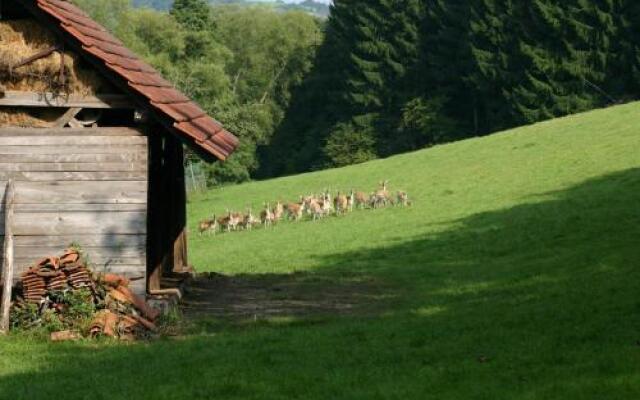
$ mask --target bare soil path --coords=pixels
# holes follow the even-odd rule
[[[356,315],[378,314],[392,296],[384,285],[369,278],[342,278],[338,280],[301,273],[283,275],[279,274],[259,275],[240,275],[230,276],[213,273],[198,276],[193,280],[182,303],[182,310],[186,317],[191,318],[203,317],[228,318],[233,320],[252,319],[264,319],[288,316],[297,317],[331,315]]]

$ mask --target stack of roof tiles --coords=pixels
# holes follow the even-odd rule
[[[141,60],[105,29],[77,7],[67,1],[59,0],[28,0],[34,2],[39,9],[57,21],[60,28],[75,40],[85,52],[113,72],[113,77],[123,83],[132,91],[143,97],[156,112],[172,121],[171,126],[181,136],[191,140],[202,149],[222,160],[226,159],[238,145],[238,139],[222,127],[220,123],[211,118],[196,104],[177,90],[153,68]]]
[[[24,298],[27,302],[36,303],[41,303],[45,299],[47,292],[54,291],[61,291],[67,289],[71,289],[88,288],[94,291],[95,287],[90,272],[85,265],[81,263],[79,254],[76,250],[68,249],[60,258],[56,257],[48,257],[43,259],[27,270],[21,277]]]
[[[60,294],[81,289],[88,290],[89,295],[82,300],[93,305],[97,311],[92,315],[88,335],[94,337],[102,335],[125,340],[132,340],[144,336],[150,331],[157,330],[154,322],[159,316],[160,312],[146,303],[145,299],[133,293],[129,288],[130,280],[125,277],[114,274],[92,274],[76,249],[68,249],[59,257],[46,257],[27,270],[21,277],[23,299],[18,298],[13,307],[17,309],[26,309],[29,304],[35,307],[41,315],[48,310],[53,310],[61,322],[66,320],[65,311],[70,307]],[[52,340],[73,340],[79,338],[80,334],[72,330],[56,332],[52,335]]]

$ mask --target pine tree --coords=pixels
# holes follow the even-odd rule
[[[533,0],[530,5],[521,7],[521,21],[529,20],[529,24],[520,24],[518,52],[514,55],[522,72],[507,98],[513,105],[515,116],[515,122],[519,124],[528,123],[586,110],[606,104],[610,101],[602,88],[606,79],[606,74],[611,42],[615,29],[613,22],[611,1],[571,0],[559,4],[553,0]]]
[[[412,145],[397,134],[396,125],[402,114],[402,108],[409,98],[409,92],[414,90],[407,78],[418,62],[420,53],[419,30],[424,9],[423,2],[416,0],[370,0],[351,3],[352,20],[353,24],[349,27],[350,37],[355,43],[350,49],[349,56],[350,62],[345,72],[345,90],[343,98],[351,115],[350,120],[342,121],[334,132],[344,139],[346,135],[345,126],[351,126],[353,135],[362,139],[357,142],[367,147],[374,143],[373,148],[363,148],[361,152],[350,152],[349,154],[385,155],[396,151],[412,149]],[[327,144],[333,146],[336,142],[330,135]],[[330,159],[337,160],[335,152],[331,151]],[[354,161],[362,161],[363,157],[359,155]]]
[[[607,85],[607,89],[617,101],[632,99],[637,99],[640,95],[640,3],[636,0],[619,0],[615,2],[615,23],[617,30],[613,41],[612,60],[609,65],[607,75],[611,82]]]
[[[470,2],[469,19],[469,52],[470,60],[467,74],[461,74],[467,86],[464,90],[471,95],[473,103],[470,107],[473,111],[473,135],[485,134],[509,127],[513,125],[513,119],[510,101],[507,97],[513,83],[520,78],[516,76],[522,66],[515,63],[514,54],[517,50],[518,25],[520,16],[512,2],[503,0],[474,0]]]

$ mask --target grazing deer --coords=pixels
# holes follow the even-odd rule
[[[210,219],[205,219],[199,222],[198,230],[200,235],[202,235],[206,232],[207,233],[211,233],[211,232],[215,233],[218,227],[218,223],[216,219],[215,215]]]
[[[303,200],[302,201],[303,207],[306,213],[310,215],[313,215],[313,210],[316,206],[316,205],[320,207],[321,209],[320,200],[314,196],[306,196],[301,199]]]
[[[325,209],[321,204],[321,203],[314,199],[308,203],[307,204],[307,208],[308,212],[312,215],[313,220],[321,219],[325,214]]]
[[[230,213],[229,216],[229,226],[230,230],[237,230],[242,227],[242,223],[245,217],[242,213]]]
[[[385,206],[389,203],[393,203],[387,186],[388,184],[388,179],[379,183],[379,188],[373,195],[374,199],[373,200],[373,204],[374,208],[378,208],[380,206]]]
[[[252,214],[252,210],[253,209],[249,208],[247,213],[244,217],[241,223],[241,226],[246,230],[251,231],[254,225],[256,225],[261,222]]]
[[[224,231],[230,232],[230,214],[231,214],[229,210],[227,210],[227,216],[218,218],[217,221],[218,226],[220,226],[221,230]]]
[[[398,191],[397,194],[397,204],[406,207],[406,206],[410,206],[412,204],[408,197],[408,194],[404,191]]]
[[[355,206],[358,208],[365,208],[369,202],[369,200],[367,196],[364,192],[355,192]]]
[[[284,206],[284,207],[286,211],[289,218],[295,221],[299,221],[302,217],[305,207],[304,208],[304,203],[289,203]]]
[[[274,215],[271,209],[270,210],[270,205],[267,203],[265,206],[264,210],[261,212],[260,217],[261,222],[265,228],[273,224],[274,220]]]
[[[343,214],[347,212],[348,208],[348,200],[347,196],[343,195],[342,196],[340,192],[339,191],[337,195],[334,199],[334,203],[335,213],[338,214]]]
[[[301,196],[300,199],[300,204],[301,202],[303,208],[303,212],[307,212],[306,213],[311,215],[312,213],[309,207],[311,203],[316,202],[317,202],[317,199],[312,195],[308,195],[306,196]]]
[[[330,215],[333,211],[333,207],[331,195],[329,191],[327,190],[326,189],[322,196],[322,200],[321,200],[320,204],[322,208],[322,213],[325,215]]]
[[[284,209],[283,204],[279,201],[278,201],[275,208],[273,210],[274,222],[278,222],[278,221],[282,220],[282,219],[284,215]]]

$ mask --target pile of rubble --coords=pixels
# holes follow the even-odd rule
[[[59,257],[46,257],[27,270],[21,277],[22,295],[17,298],[13,306],[13,324],[19,328],[29,328],[44,325],[63,328],[51,334],[52,340],[66,340],[79,338],[83,336],[93,337],[104,336],[126,340],[131,340],[147,336],[156,330],[155,322],[161,312],[147,305],[145,300],[131,291],[129,287],[130,279],[114,274],[93,274],[79,252],[74,249],[68,249]]]

